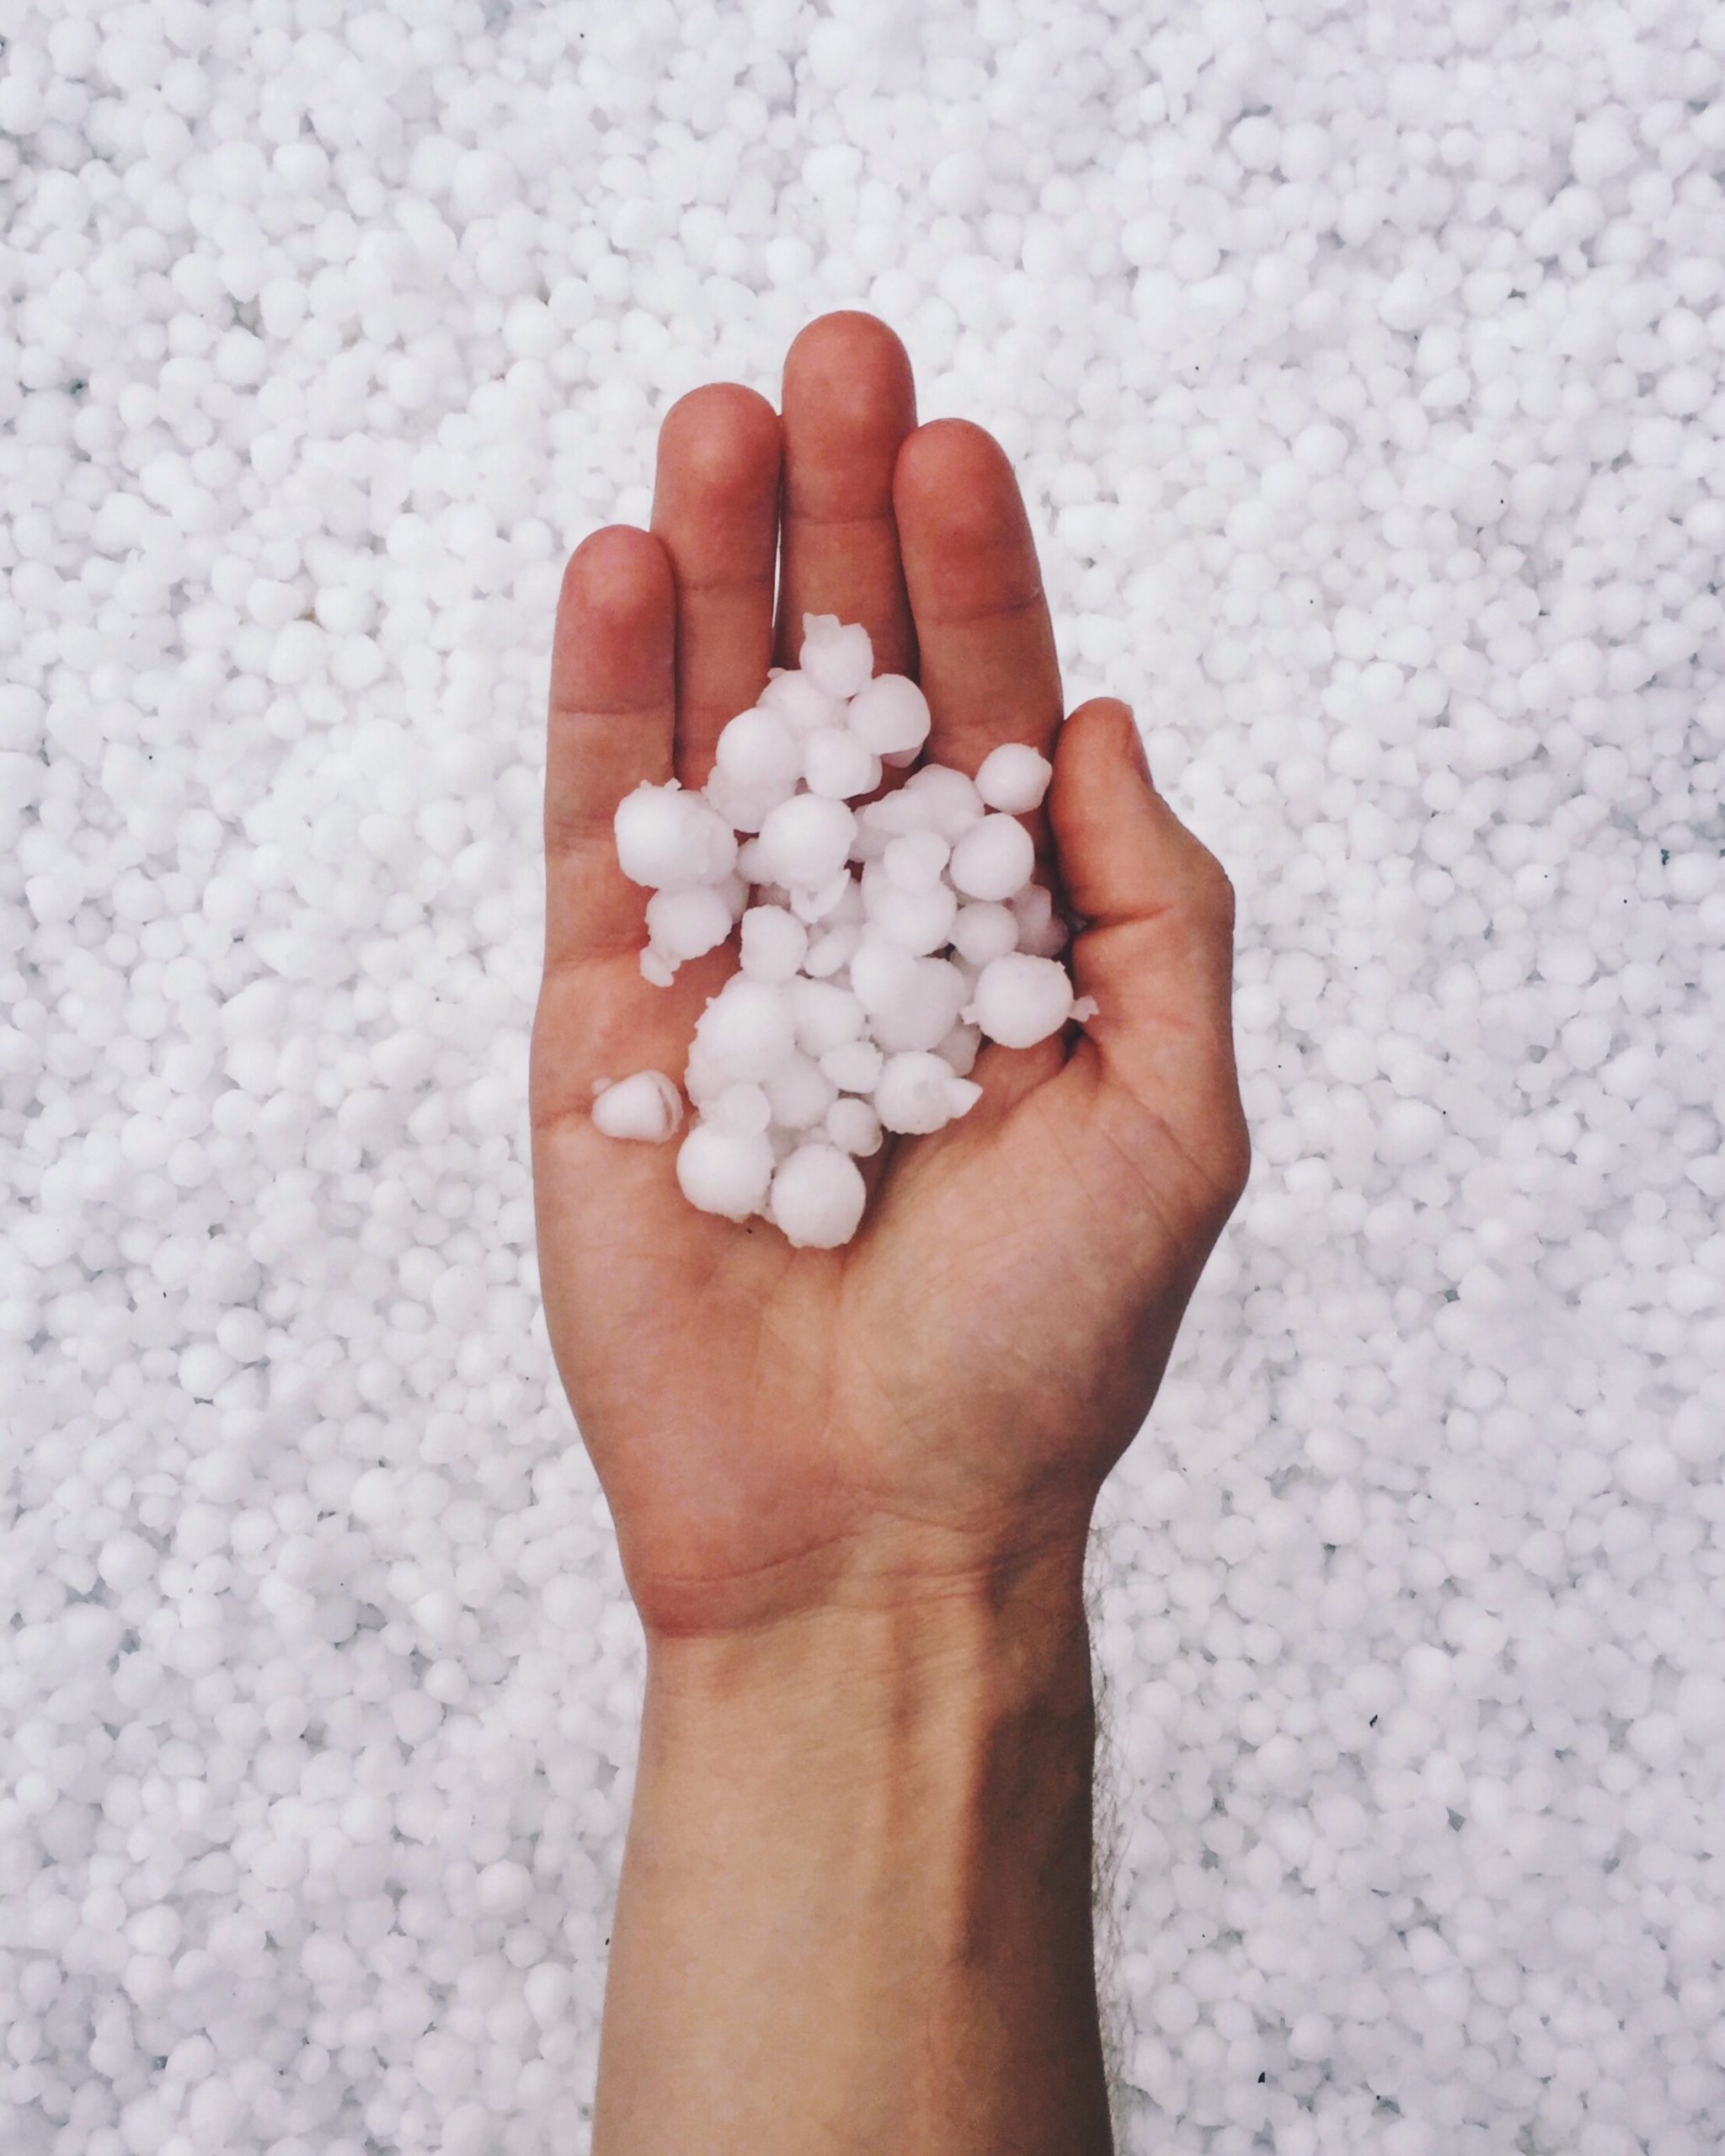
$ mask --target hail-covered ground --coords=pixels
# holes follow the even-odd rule
[[[788,337],[825,307],[869,306],[906,338],[924,412],[980,419],[1018,460],[1044,548],[1070,690],[1134,699],[1161,782],[1230,866],[1241,894],[1238,1034],[1258,1163],[1151,1420],[1108,1495],[1097,1596],[1112,1738],[1113,1973],[1123,2148],[1157,2156],[1705,2156],[1725,2135],[1725,1171],[1720,1150],[1725,500],[1725,17],[1701,0],[1355,6],[927,0],[729,5],[10,1],[0,12],[3,678],[0,691],[0,2113],[16,2156],[557,2156],[583,2143],[642,1670],[604,1504],[553,1378],[537,1302],[522,1104],[539,908],[536,825],[549,611],[566,548],[599,521],[644,519],[654,424],[676,393],[724,375],[771,390]]]

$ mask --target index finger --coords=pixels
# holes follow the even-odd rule
[[[660,542],[644,531],[621,526],[604,527],[581,542],[565,570],[553,632],[544,802],[547,969],[638,947],[644,939],[644,891],[625,878],[617,862],[612,820],[618,802],[644,780],[661,784],[670,776],[675,712],[673,649],[674,597],[670,567]]]

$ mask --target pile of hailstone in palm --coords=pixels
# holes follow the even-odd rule
[[[1094,1012],[1057,959],[1066,935],[1047,889],[1033,881],[1034,845],[1022,817],[1041,804],[1053,767],[1029,744],[1001,744],[975,776],[927,763],[873,800],[887,771],[914,765],[930,733],[930,709],[917,684],[898,674],[875,675],[867,629],[809,613],[798,669],[774,670],[757,703],[721,730],[712,776],[700,790],[644,782],[620,803],[614,819],[618,860],[626,876],[650,889],[642,974],[659,987],[740,928],[740,963],[697,1020],[683,1083],[696,1114],[676,1157],[679,1186],[694,1207],[739,1221],[764,1214],[794,1246],[833,1247],[848,1241],[861,1221],[867,1191],[856,1161],[878,1151],[886,1134],[929,1134],[968,1111],[982,1094],[969,1075],[983,1038],[1023,1049]],[[599,1085],[592,1111],[596,1127],[615,1137],[663,1141],[680,1129],[682,1103],[668,1075],[649,1070]]]

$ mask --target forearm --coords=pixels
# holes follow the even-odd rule
[[[594,2144],[595,2156],[1099,2156],[1111,2147],[1094,1987],[1091,1908],[1091,1794],[1094,1722],[1077,1554],[992,1596],[967,1591],[909,1613],[823,1612],[749,1640],[653,1642],[638,1781],[613,1935]]]

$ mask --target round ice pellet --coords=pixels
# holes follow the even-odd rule
[[[900,792],[910,798],[903,814],[916,819],[953,843],[986,813],[974,782],[966,775],[949,766],[927,764],[914,772]],[[907,819],[903,828],[916,827]]]
[[[955,1075],[948,1063],[930,1051],[910,1051],[888,1056],[873,1092],[873,1106],[884,1129],[910,1134],[926,1134],[939,1129],[965,1111],[980,1097],[980,1086]]]
[[[825,980],[803,976],[788,985],[797,1043],[804,1051],[817,1057],[829,1049],[860,1036],[863,1031],[865,1012],[861,1001],[853,990]]]
[[[757,1082],[740,1081],[727,1086],[702,1107],[702,1118],[729,1130],[753,1134],[766,1134],[772,1118],[767,1093]]]
[[[1063,951],[1068,940],[1068,931],[1065,923],[1057,916],[1051,916],[1038,923],[1020,927],[1017,948],[1031,955],[1046,958],[1055,958]]]
[[[882,863],[870,865],[862,873],[862,899],[869,933],[919,955],[932,953],[947,942],[959,907],[956,894],[944,882],[939,882],[920,889],[907,889],[890,881]]]
[[[776,806],[761,824],[759,850],[761,861],[772,881],[807,889],[824,884],[845,867],[855,827],[855,814],[846,803],[804,792]]]
[[[710,807],[736,832],[757,833],[770,812],[793,792],[793,786],[768,787],[746,785],[724,771],[715,767],[702,792]],[[740,861],[744,848],[739,847]]]
[[[947,841],[935,831],[925,830],[909,833],[889,841],[880,857],[887,879],[902,889],[923,891],[937,884],[947,866],[951,850]]]
[[[741,971],[749,977],[773,984],[788,982],[798,972],[809,947],[809,928],[790,910],[774,906],[756,905],[745,911],[740,922]]]
[[[881,759],[845,728],[828,726],[814,731],[801,738],[801,772],[810,792],[833,798],[847,799],[869,792],[881,782]]]
[[[715,750],[716,766],[740,787],[789,796],[802,770],[803,747],[797,734],[784,719],[769,710],[755,707],[733,717],[719,732]]]
[[[739,1220],[762,1209],[774,1166],[773,1149],[766,1135],[728,1129],[704,1120],[696,1123],[683,1139],[676,1156],[676,1178],[686,1198],[698,1209]]]
[[[976,1023],[986,1037],[1010,1048],[1027,1048],[1055,1033],[1072,1013],[1073,985],[1065,969],[1054,960],[1015,952],[991,961],[979,974],[971,1005],[964,1015],[967,1021]]]
[[[1003,901],[1008,899],[1028,881],[1034,871],[1034,847],[1028,830],[1012,816],[991,812],[963,832],[954,845],[948,872],[953,888],[968,897],[981,900]]]
[[[625,876],[637,883],[660,889],[723,879],[735,865],[735,834],[699,795],[684,791],[673,780],[658,787],[644,782],[619,802],[612,819],[619,864]]]
[[[961,1078],[968,1077],[980,1051],[981,1038],[980,1030],[975,1025],[961,1022],[954,1024],[935,1045],[933,1052],[948,1063],[956,1075]]]
[[[929,706],[921,688],[906,676],[884,673],[868,681],[852,698],[845,711],[845,723],[860,744],[880,757],[912,754],[920,750],[929,734],[931,722]]]
[[[873,653],[868,630],[859,623],[842,624],[836,616],[806,614],[803,616],[804,640],[799,655],[799,667],[820,691],[833,697],[852,697],[869,680],[873,668]]]
[[[769,1216],[794,1247],[832,1248],[848,1241],[860,1222],[867,1194],[862,1175],[849,1155],[833,1145],[814,1142],[800,1145],[781,1163],[772,1178],[767,1208]]]
[[[893,836],[933,828],[937,800],[907,783],[857,809],[858,825],[879,841],[877,851],[882,851]]]
[[[799,735],[841,723],[846,708],[841,700],[822,691],[809,675],[798,670],[785,670],[771,677],[757,702],[757,707],[772,712]]]
[[[1053,765],[1032,745],[1019,743],[1002,743],[989,753],[976,772],[975,781],[980,798],[988,808],[1015,814],[1027,814],[1040,805],[1052,776]]]
[[[916,958],[902,947],[879,937],[866,936],[850,958],[850,987],[864,1012],[873,1019],[883,1011],[906,1004],[916,994]]]
[[[820,1123],[835,1097],[837,1089],[811,1056],[796,1051],[763,1082],[774,1123],[780,1130],[803,1131]]]
[[[646,922],[652,946],[673,965],[705,953],[726,940],[733,924],[731,908],[722,888],[706,883],[656,890],[646,905]]]
[[[822,1127],[825,1134],[835,1146],[854,1157],[868,1157],[879,1150],[883,1140],[883,1129],[876,1113],[868,1102],[851,1096],[835,1100],[827,1111]]]
[[[998,902],[973,901],[958,908],[949,937],[953,947],[970,963],[980,967],[1017,947],[1020,925],[1011,906]]]
[[[790,909],[798,920],[813,924],[836,915],[854,883],[846,867],[841,866],[825,883],[810,889],[795,888],[791,894]]]
[[[702,1043],[698,1030],[691,1044],[682,1082],[687,1098],[696,1107],[704,1109],[730,1086],[737,1082],[722,1060],[713,1056]]]
[[[968,995],[966,980],[955,966],[938,958],[924,957],[915,959],[913,977],[908,992],[873,1018],[874,1039],[889,1053],[914,1049],[932,1049],[953,1027]]]
[[[1068,937],[1065,924],[1055,915],[1052,894],[1045,886],[1030,883],[1012,895],[1009,904],[1017,926],[1017,948],[1035,956],[1052,958],[1063,949]]]
[[[849,963],[863,935],[862,922],[839,920],[822,923],[818,932],[812,932],[803,969],[809,977],[825,977],[838,972]]]
[[[595,1126],[608,1136],[654,1143],[662,1142],[675,1133],[682,1121],[682,1101],[674,1082],[657,1070],[644,1070],[605,1086],[594,1101],[591,1114]]]
[[[733,976],[716,996],[709,1000],[697,1023],[696,1040],[714,1067],[725,1072],[729,1079],[764,1080],[789,1056],[794,1047],[792,1008],[783,987],[739,974]]]
[[[870,1092],[879,1080],[884,1059],[882,1049],[873,1041],[861,1038],[843,1042],[819,1056],[820,1069],[842,1091],[856,1093]]]

